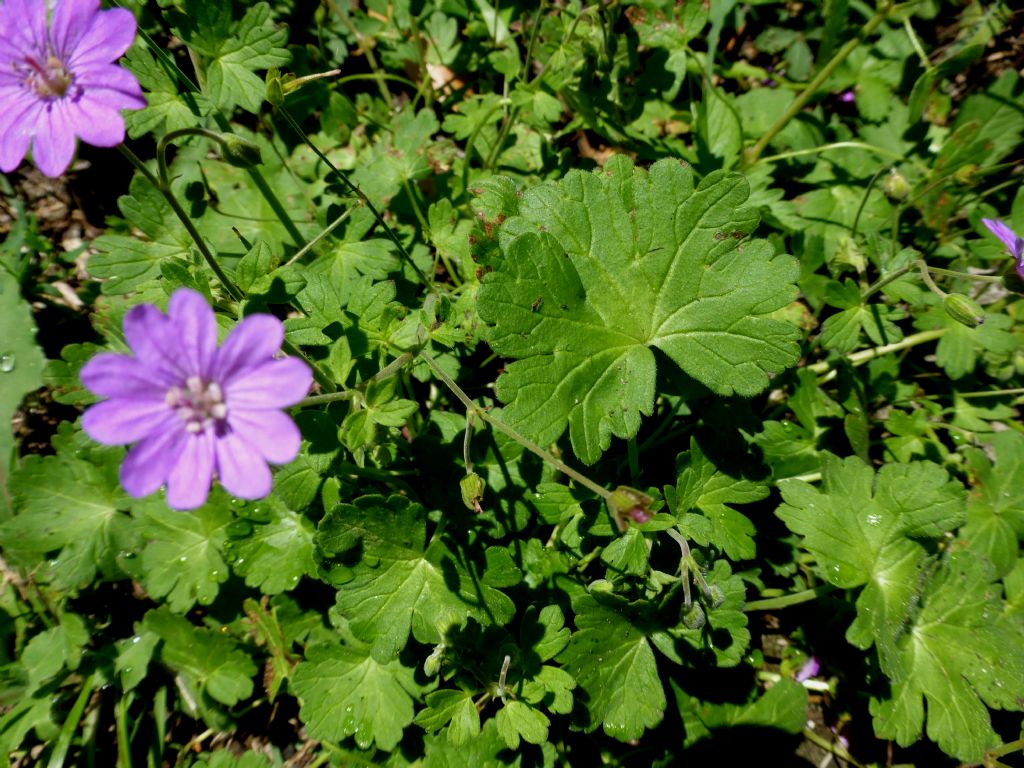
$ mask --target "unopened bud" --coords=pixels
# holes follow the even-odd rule
[[[943,300],[943,306],[947,314],[956,321],[970,328],[975,328],[983,323],[985,319],[985,313],[978,304],[968,297],[961,294],[947,294]]]
[[[236,167],[247,168],[262,164],[261,150],[257,144],[250,140],[233,134],[223,134],[221,147],[224,160],[229,164]]]
[[[650,508],[653,502],[652,498],[635,489],[620,485],[611,495],[607,502],[609,509],[621,530],[625,530],[628,522],[643,523],[648,522],[653,514]]]
[[[689,610],[684,613],[682,620],[685,626],[689,629],[694,630],[702,628],[706,622],[706,616],[704,611],[699,604],[694,603]]]
[[[481,503],[486,485],[484,480],[474,472],[470,472],[463,477],[460,482],[460,488],[463,502],[467,508],[478,513],[482,512]]]
[[[274,108],[279,108],[284,105],[285,97],[284,89],[279,70],[275,67],[268,70],[265,83],[266,89],[266,99]]]
[[[906,199],[909,195],[911,191],[911,185],[903,175],[893,167],[885,178],[882,185],[884,193],[891,199],[901,201]]]

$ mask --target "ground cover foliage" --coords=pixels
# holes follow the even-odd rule
[[[139,19],[138,36],[122,63],[140,82],[148,106],[128,113],[124,150],[84,148],[63,181],[43,185],[28,164],[4,177],[0,286],[0,543],[2,547],[0,748],[17,766],[509,766],[800,765],[1021,765],[1024,694],[1023,282],[1009,248],[981,219],[1024,233],[1022,17],[1009,3],[713,2],[234,2],[227,0],[119,2]],[[91,442],[78,419],[95,398],[79,381],[80,368],[100,351],[129,352],[121,321],[141,302],[165,309],[172,291],[187,287],[213,306],[222,338],[245,317],[268,312],[284,320],[286,352],[308,361],[317,384],[292,414],[303,435],[298,458],[276,470],[268,498],[242,502],[217,485],[197,510],[171,510],[162,492],[134,499],[118,483],[125,449]]]

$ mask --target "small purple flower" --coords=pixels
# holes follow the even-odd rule
[[[844,103],[851,103],[855,101],[856,97],[854,90],[850,89],[839,95],[839,100]]]
[[[817,675],[820,670],[820,662],[816,656],[811,656],[808,660],[795,675],[795,681],[801,683]]]
[[[1015,232],[1001,220],[983,218],[982,223],[997,237],[1003,242],[1011,256],[1015,261],[1017,274],[1024,280],[1024,238],[1017,236]]]
[[[81,382],[91,391],[107,399],[88,408],[82,418],[83,429],[94,441],[110,445],[137,443],[128,453],[119,473],[126,492],[139,498],[167,485],[167,504],[176,509],[191,509],[204,504],[214,475],[232,495],[250,500],[268,495],[272,482],[267,462],[282,464],[294,460],[300,445],[300,433],[291,418],[279,409],[296,404],[308,393],[312,377],[308,364],[294,357],[275,359],[284,338],[282,322],[268,314],[256,314],[241,320],[218,349],[215,315],[201,294],[181,287],[171,296],[167,316],[150,304],[135,305],[124,317],[124,335],[135,356],[102,352],[81,368]]]
[[[119,111],[147,106],[135,76],[114,63],[132,43],[136,29],[135,19],[127,9],[99,10],[99,0],[57,0],[48,21],[47,0],[0,0],[0,171],[13,171],[27,154],[30,142],[35,163],[46,176],[60,176],[72,161],[77,136],[91,145],[113,147],[124,141],[125,125]]]

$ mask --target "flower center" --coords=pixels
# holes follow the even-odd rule
[[[30,56],[23,59],[20,67],[18,62],[13,63],[15,70],[23,73],[25,84],[36,91],[41,98],[48,100],[53,100],[61,98],[66,95],[74,80],[73,76],[64,64],[54,55],[50,54],[44,61],[42,57]]]
[[[215,382],[208,382],[197,376],[187,378],[185,387],[172,387],[168,390],[165,400],[185,423],[188,432],[197,434],[207,429],[214,429],[223,427],[228,412],[221,387]]]

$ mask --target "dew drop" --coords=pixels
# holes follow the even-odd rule
[[[0,356],[0,372],[7,373],[13,371],[16,364],[16,360],[14,354],[10,353],[5,353]]]

